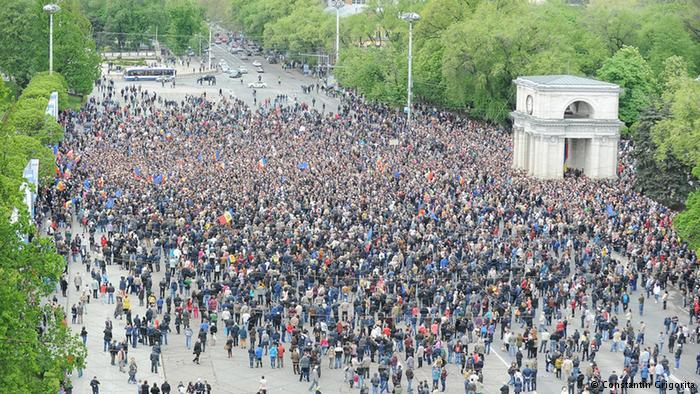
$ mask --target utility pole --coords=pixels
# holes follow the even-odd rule
[[[209,38],[208,57],[208,69],[211,70],[212,50],[212,34],[211,23],[209,26]]]

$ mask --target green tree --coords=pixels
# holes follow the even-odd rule
[[[41,6],[35,0],[0,0],[0,20],[4,21],[0,25],[0,71],[12,78],[21,86],[26,85],[34,73],[43,69],[43,65],[48,61],[38,59],[46,59],[48,48],[44,49],[44,45],[47,41],[47,36],[42,28],[43,22]]]
[[[95,43],[92,37],[92,29],[89,21],[82,13],[79,5],[76,0],[66,0],[61,3],[61,12],[54,17],[54,62],[55,70],[64,76],[69,90],[80,95],[88,95],[92,90],[94,81],[99,78],[101,57],[96,50]]]
[[[32,234],[34,230],[29,224],[28,215],[21,199],[18,184],[20,180],[6,173],[5,154],[0,156],[0,241],[0,275],[3,279],[3,284],[0,288],[0,307],[3,317],[0,321],[0,362],[3,366],[0,370],[0,386],[12,388],[12,392],[23,393],[43,393],[56,392],[65,371],[76,368],[78,360],[84,360],[86,349],[76,336],[71,334],[65,324],[62,310],[48,305],[42,306],[40,302],[51,294],[65,266],[65,260],[55,252],[52,242],[48,238],[34,237],[26,244],[17,234]],[[10,222],[10,214],[15,208],[19,218],[15,223]],[[46,327],[43,331],[38,330],[44,320]]]
[[[614,56],[608,59],[598,71],[597,75],[600,79],[617,84],[624,90],[620,95],[620,106],[619,113],[620,118],[627,126],[631,126],[637,119],[639,114],[642,109],[648,107],[654,99],[655,91],[655,78],[650,68],[644,59],[640,54],[637,48],[626,46],[616,52]]]
[[[686,210],[675,216],[673,225],[683,241],[687,242],[692,249],[697,251],[700,250],[700,191],[695,191],[689,195],[686,205]]]
[[[657,157],[662,161],[671,152],[683,162],[693,167],[693,173],[696,177],[700,177],[700,83],[690,78],[680,78],[677,90],[672,94],[670,102],[666,103],[670,112],[670,116],[658,122],[652,129],[652,135],[655,142],[659,147],[657,151]]]
[[[167,12],[170,22],[170,26],[168,31],[167,40],[170,49],[177,53],[183,53],[194,44],[194,40],[197,34],[203,33],[205,24],[204,21],[204,10],[191,0],[171,0],[168,5]]]
[[[634,125],[632,136],[634,143],[633,157],[635,161],[635,187],[637,191],[673,209],[678,210],[682,209],[688,194],[697,188],[698,180],[691,175],[692,167],[681,161],[671,153],[661,160],[656,159],[657,146],[652,139],[651,129],[658,122],[670,116],[667,110],[659,110],[653,106],[641,112],[638,122]]]

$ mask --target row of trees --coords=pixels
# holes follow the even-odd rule
[[[538,4],[523,0],[430,0],[419,2],[409,0],[369,2],[364,12],[341,19],[341,55],[334,74],[342,85],[355,89],[369,99],[400,106],[406,102],[408,25],[396,16],[403,12],[418,12],[422,18],[415,23],[413,61],[414,93],[418,102],[469,112],[471,116],[504,124],[514,104],[514,88],[512,80],[522,75],[561,74],[585,75],[619,84],[623,89],[620,99],[620,118],[626,124],[622,135],[634,139],[638,190],[675,209],[688,209],[676,218],[676,227],[690,244],[700,250],[700,194],[696,191],[700,174],[700,83],[693,79],[700,71],[700,5],[697,0],[592,0],[585,6],[572,6],[565,0],[551,0]],[[323,5],[316,1],[232,0],[228,19],[269,48],[292,52],[300,51],[333,50],[334,14],[322,13]],[[206,0],[219,7],[220,1]]]
[[[0,366],[0,385],[19,393],[57,393],[60,382],[65,380],[66,373],[85,364],[86,350],[80,339],[66,326],[64,309],[45,302],[54,289],[67,262],[57,253],[50,239],[39,236],[30,219],[20,188],[24,181],[23,170],[30,159],[39,159],[40,186],[51,185],[56,161],[50,147],[63,139],[63,130],[56,120],[45,113],[50,93],[56,91],[59,95],[59,103],[63,109],[80,105],[81,97],[92,92],[93,81],[99,77],[100,58],[91,35],[91,26],[76,0],[60,1],[61,12],[54,17],[54,74],[48,75],[48,16],[42,9],[45,2],[37,0],[0,0],[0,72],[4,78],[0,78],[0,144],[3,148],[0,154],[0,276],[4,284],[0,287]]]
[[[67,328],[64,309],[44,302],[54,290],[66,263],[63,257],[57,253],[49,238],[37,236],[19,188],[24,181],[23,170],[30,159],[40,159],[40,185],[51,184],[55,165],[53,153],[47,145],[56,143],[63,138],[63,132],[56,120],[44,113],[52,91],[59,91],[59,100],[67,96],[68,84],[65,78],[59,74],[38,73],[33,77],[16,102],[11,91],[0,78],[0,143],[3,147],[0,157],[0,274],[4,285],[0,286],[0,365],[0,387],[11,387],[14,393],[42,393],[57,392],[60,382],[65,381],[66,373],[77,367],[84,367],[86,350],[80,339]],[[24,241],[19,234],[28,234],[28,241]]]
[[[193,0],[113,0],[109,1],[99,0],[79,0],[91,23],[99,41],[104,47],[108,46],[114,50],[131,50],[138,49],[140,45],[152,46],[157,34],[159,40],[167,45],[169,49],[178,54],[185,53],[189,47],[196,48],[200,38],[206,39],[207,30],[204,18],[204,9]]]

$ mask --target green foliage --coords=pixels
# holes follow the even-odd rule
[[[45,145],[51,145],[55,144],[63,139],[63,132],[61,127],[53,117],[45,114],[45,110],[49,99],[35,98],[28,98],[19,100],[10,114],[7,127],[11,132],[15,132],[35,138]]]
[[[670,101],[666,103],[670,112],[670,116],[658,122],[652,129],[652,135],[655,142],[659,147],[657,151],[658,158],[662,160],[671,152],[684,163],[693,167],[693,173],[696,177],[700,177],[700,83],[688,77],[682,78],[674,84],[679,87],[673,94],[669,95]]]
[[[48,69],[48,54],[49,16],[42,8],[44,2],[37,0],[0,0],[0,19],[4,20],[0,27],[0,63],[0,70],[13,79],[21,86],[25,86],[35,73]],[[99,75],[99,64],[100,60],[91,37],[91,27],[89,21],[83,16],[76,0],[65,0],[60,3],[61,11],[54,16],[54,69],[65,76],[69,90],[81,94],[87,94],[91,91],[93,82]]]
[[[266,47],[284,51],[290,51],[294,53],[314,52],[320,49],[331,51],[335,27],[335,22],[331,16],[325,13],[318,7],[312,7],[308,8],[296,8],[289,14],[265,25],[263,37],[263,42]]]
[[[96,49],[89,20],[82,13],[77,0],[60,2],[61,10],[54,18],[54,70],[64,76],[70,91],[80,95],[88,95],[92,90],[94,81],[100,77],[100,66],[101,58]]]
[[[700,191],[695,191],[689,195],[686,205],[686,210],[678,214],[674,219],[674,227],[683,240],[694,250],[700,250]]]
[[[649,106],[654,98],[655,90],[655,79],[651,69],[639,52],[637,48],[625,46],[614,54],[614,56],[608,59],[598,71],[597,76],[603,80],[618,84],[623,90],[620,96],[620,106],[619,113],[620,119],[628,125],[632,125],[636,120],[641,110]]]
[[[34,75],[28,84],[22,92],[19,100],[28,99],[39,98],[48,100],[52,92],[56,91],[58,94],[59,110],[70,108],[67,104],[69,103],[68,86],[67,82],[61,74],[54,72],[52,75],[47,72],[42,72]]]
[[[668,154],[664,159],[658,160],[655,156],[657,147],[652,138],[651,129],[656,124],[669,116],[668,111],[660,111],[653,106],[642,112],[638,121],[633,128],[634,149],[632,154],[635,160],[635,187],[637,191],[673,209],[682,209],[688,194],[696,189],[699,180],[691,175],[692,167],[681,161],[672,153]]]
[[[195,36],[204,32],[205,28],[203,9],[196,4],[191,0],[173,0],[169,2],[167,9],[167,16],[170,23],[169,27],[167,31],[166,40],[168,47],[176,53],[185,53],[188,47],[194,47]]]
[[[157,33],[160,41],[165,43],[170,50],[177,54],[184,54],[190,46],[194,48],[199,36],[204,36],[206,28],[203,7],[193,0],[112,0],[107,2],[98,0],[80,0],[88,18],[92,24],[102,48],[109,47],[121,51],[136,50],[142,45],[151,46]]]
[[[12,104],[14,100],[13,94],[9,87],[8,88],[2,78],[0,78],[0,123],[2,123],[2,120]]]
[[[0,71],[13,78],[21,86],[26,85],[34,73],[48,68],[47,52],[49,48],[44,49],[44,43],[47,47],[48,26],[44,27],[41,5],[35,0],[0,0],[0,44]]]

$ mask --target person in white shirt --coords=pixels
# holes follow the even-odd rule
[[[267,381],[264,376],[262,376],[259,382],[260,384],[258,389],[258,393],[261,394],[266,394],[267,392]]]

